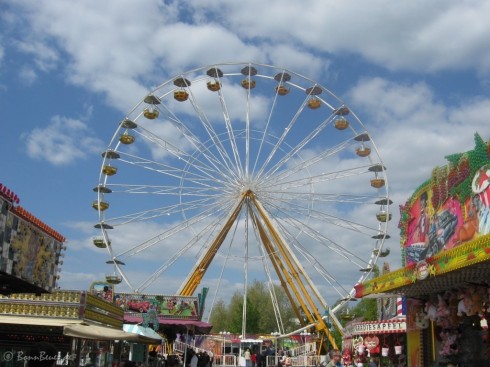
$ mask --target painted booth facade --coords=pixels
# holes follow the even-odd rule
[[[447,156],[448,165],[433,168],[431,177],[421,185],[400,209],[401,218],[399,225],[401,237],[403,268],[370,280],[356,287],[356,297],[362,297],[370,294],[393,292],[407,296],[407,365],[412,366],[445,366],[451,363],[458,366],[490,366],[490,358],[488,325],[490,306],[490,144],[475,133],[475,148],[469,151]]]

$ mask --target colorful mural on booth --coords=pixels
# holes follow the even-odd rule
[[[17,204],[20,201],[16,195],[2,184],[0,186],[0,271],[51,292],[55,289],[59,271],[63,262],[61,258],[66,247],[63,243],[65,238]]]
[[[431,178],[420,186],[404,206],[400,207],[401,213],[400,225],[405,265],[411,265],[432,257],[444,250],[450,250],[464,243],[475,239],[490,232],[490,147],[476,133],[474,150],[445,157],[450,163],[443,167],[434,168]]]
[[[416,189],[414,193],[400,209],[400,220],[399,224],[401,240],[403,268],[356,285],[356,297],[360,298],[370,294],[385,292],[431,277],[446,273],[463,267],[490,260],[490,142],[483,141],[479,135],[475,133],[475,146],[473,150],[446,156],[449,163],[445,166],[435,168],[430,178]]]
[[[127,312],[146,313],[153,310],[159,315],[161,315],[167,318],[171,317],[191,319],[199,319],[199,313],[198,298],[196,297],[173,296],[157,295],[148,295],[128,293],[116,293],[114,296],[114,303]]]
[[[114,302],[114,285],[106,282],[93,282],[90,287],[90,292],[98,297],[103,299],[108,302]]]

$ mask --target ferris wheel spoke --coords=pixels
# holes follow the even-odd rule
[[[169,113],[168,119],[183,135],[191,144],[194,148],[198,150],[206,159],[218,172],[225,170],[226,166],[224,164],[223,160],[218,159],[206,146],[197,136],[192,133],[182,121],[165,106],[165,110]],[[236,172],[232,171],[228,172],[233,176],[237,176]]]
[[[289,202],[290,201],[308,201],[312,200],[318,203],[354,204],[363,205],[373,205],[378,201],[385,198],[378,195],[358,195],[339,193],[329,193],[307,192],[294,191],[290,190],[286,190],[284,191],[265,191],[260,193],[260,197],[268,198],[268,200]]]
[[[207,134],[213,143],[221,158],[221,160],[226,167],[228,172],[232,172],[238,177],[240,173],[231,167],[236,167],[230,157],[228,152],[223,145],[221,140],[212,125],[209,121],[204,110],[200,108],[191,90],[190,94],[191,94],[190,102],[197,113],[199,117],[199,119]],[[235,153],[234,155],[236,164],[237,160],[236,154]]]
[[[277,89],[272,103],[269,112],[268,118],[260,138],[259,141],[259,145],[254,164],[252,171],[254,174],[259,164],[259,158],[261,157],[261,153],[264,147],[264,144],[266,140],[267,136],[269,132],[269,128],[272,118],[273,114],[275,110],[279,94],[278,93],[278,87]],[[284,74],[284,70],[281,74],[281,77],[279,81],[280,84],[283,83]],[[260,171],[257,175],[257,177],[260,177]]]
[[[249,168],[250,160],[250,115],[251,93],[251,87],[245,89],[248,91],[246,92],[245,113],[245,178],[248,180],[250,167]],[[253,70],[250,66],[249,69],[248,78],[251,83],[252,70]]]
[[[204,237],[211,236],[214,231],[219,225],[222,220],[222,217],[217,217],[209,224],[202,229],[200,233],[191,238],[191,240],[170,257],[149,277],[145,280],[139,285],[138,290],[143,291],[154,282],[160,278],[162,274],[166,271],[182,256],[195,246],[199,245]]]
[[[343,295],[348,292],[340,282],[336,280],[335,276],[326,269],[317,259],[317,258],[303,247],[301,246],[296,246],[297,242],[295,242],[295,247],[298,252],[302,254],[302,255],[315,270],[325,280],[336,290],[339,295]]]
[[[204,197],[208,198],[211,197],[217,199],[223,195],[222,190],[218,187],[205,187],[207,186],[200,187],[196,185],[192,186],[172,186],[133,184],[107,184],[106,187],[112,190],[112,193],[137,194],[162,195],[166,195],[175,197],[179,195],[195,197]]]
[[[276,164],[276,168],[269,171],[262,179],[265,181],[271,180],[270,179],[278,181],[283,180],[291,176],[293,176],[299,172],[312,166],[334,155],[339,153],[352,145],[352,140],[348,139],[326,150],[306,160],[298,162],[295,166],[288,167],[288,169],[276,174],[277,170],[282,167],[292,159],[289,155]]]
[[[235,166],[238,172],[237,171],[238,176],[243,176],[243,170],[242,163],[240,157],[240,153],[238,148],[237,141],[231,121],[231,119],[225,99],[221,87],[218,92],[219,98],[220,103],[222,108],[223,116],[225,122],[226,130],[233,155],[235,162]],[[221,85],[221,81],[218,76],[217,81]]]
[[[149,144],[154,144],[156,148],[160,149],[164,152],[168,152],[169,154],[178,158],[179,159],[186,159],[189,155],[184,151],[180,149],[173,144],[161,137],[156,135],[141,125],[138,125],[138,127],[134,132],[137,136],[141,138]],[[116,148],[120,148],[120,145],[117,145]],[[121,152],[121,150],[118,151]]]
[[[183,150],[178,148],[173,144],[162,138],[158,136],[141,126],[134,132],[137,134],[150,144],[154,144],[156,148],[160,148],[162,151],[167,152],[172,156],[176,158],[189,164],[193,163],[195,170],[200,170],[204,172],[215,172],[217,168],[217,161],[213,156],[203,155],[207,158],[206,161],[201,160],[197,162],[195,162],[191,155]],[[157,164],[163,165],[162,163],[158,163],[152,160],[145,159],[138,157],[144,161],[154,162],[152,163]],[[185,129],[184,125],[181,129]],[[210,165],[206,163],[213,163]]]
[[[126,258],[134,256],[139,253],[149,248],[154,246],[163,241],[191,227],[191,226],[210,218],[215,215],[217,210],[223,210],[218,204],[213,206],[209,207],[198,215],[195,216],[172,227],[158,235],[153,237],[146,241],[133,247],[132,249],[124,251],[117,255],[120,258]]]
[[[357,167],[353,167],[342,170],[322,173],[318,175],[311,175],[311,177],[303,178],[292,179],[289,181],[281,181],[277,182],[272,180],[267,184],[263,184],[263,188],[269,190],[278,189],[283,190],[298,187],[305,187],[309,185],[356,176],[369,173],[369,166],[359,166]]]
[[[129,153],[119,152],[120,158],[119,156],[118,161],[144,168],[148,170],[153,170],[159,173],[163,173],[173,177],[181,178],[183,167],[164,163],[134,155]],[[198,177],[204,177],[213,178],[217,172],[215,168],[206,165],[201,161],[198,162],[182,150],[176,149],[171,149],[166,151],[170,151],[181,163],[184,162],[190,166],[192,163],[193,170],[192,174]]]
[[[288,125],[284,129],[281,135],[271,150],[268,156],[265,160],[257,174],[257,178],[260,179],[261,177],[281,146],[283,146],[284,141],[301,114],[304,108],[306,100],[299,108],[291,119]]]
[[[360,267],[364,266],[366,262],[356,254],[341,245],[337,242],[329,238],[322,234],[317,230],[313,228],[305,222],[297,220],[295,215],[293,217],[294,212],[288,208],[288,210],[280,211],[283,216],[281,220],[283,222],[287,222],[291,227],[296,229],[309,236],[309,237],[328,249],[333,251],[340,255],[347,260],[354,263]],[[285,228],[285,226],[283,225],[280,227]]]
[[[279,201],[278,205],[269,202],[270,207],[275,206],[278,210],[280,207],[282,212],[290,212],[298,214],[300,216],[309,216],[313,219],[316,219],[320,222],[325,223],[329,223],[337,227],[349,230],[369,236],[373,236],[379,233],[379,227],[368,226],[357,222],[348,220],[344,218],[340,218],[338,215],[334,215],[310,208],[309,208],[290,202],[287,205],[281,206]]]
[[[230,184],[229,179],[221,172],[211,171],[201,167],[197,164],[193,167],[193,171],[191,172],[180,166],[173,166],[159,163],[154,161],[141,158],[137,156],[127,154],[125,155],[120,155],[119,162],[131,165],[137,166],[143,169],[156,172],[164,175],[195,184],[197,189],[200,187],[216,187],[216,184],[220,184],[222,187],[226,187]]]
[[[352,264],[354,268],[359,270],[368,267],[370,262],[359,258],[359,256],[344,248],[338,243],[326,238],[321,238],[316,231],[311,228],[308,228],[303,232],[307,235],[316,242],[317,242],[319,247],[324,247],[332,256],[336,256],[337,260],[344,259],[344,264],[341,266],[346,266],[348,264]],[[297,252],[302,254],[302,255],[311,265],[319,275],[333,287],[335,288],[338,294],[346,294],[347,292],[344,286],[332,273],[328,271],[326,267],[317,261],[317,255],[318,247],[315,251],[315,255],[310,252],[305,246],[300,245],[298,241],[293,237],[290,236],[290,240]],[[360,280],[365,276],[361,274],[359,278]],[[340,266],[338,262],[334,266]]]
[[[208,197],[208,198],[186,202],[181,204],[174,204],[159,208],[150,209],[143,211],[130,213],[116,217],[105,218],[105,223],[109,224],[115,227],[126,225],[135,222],[154,220],[166,216],[184,213],[207,207],[210,205],[217,206],[221,205],[226,202],[223,200],[221,204],[217,204],[216,201]]]
[[[311,266],[337,293],[339,295],[345,295],[347,291],[343,285],[336,279],[334,275],[330,272],[317,260],[317,256],[314,255],[298,242],[294,237],[289,234],[290,241],[295,249]],[[328,304],[324,301],[323,304],[325,308]]]
[[[303,149],[323,130],[331,123],[332,117],[328,118],[321,123],[309,134],[292,149],[279,160],[270,170],[266,172],[266,176],[271,176],[292,159],[297,156],[297,153]],[[315,160],[318,162],[320,159]]]

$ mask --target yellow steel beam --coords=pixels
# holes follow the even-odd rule
[[[317,331],[325,333],[333,346],[336,346],[336,343],[312,298],[309,291],[305,287],[299,273],[305,278],[309,278],[302,270],[301,265],[296,262],[295,258],[272,223],[267,214],[261,205],[256,199],[254,195],[250,193],[250,198],[254,204],[273,239],[277,247],[293,277],[291,277],[285,266],[281,267],[287,283],[291,288],[296,298],[296,303],[298,303],[307,318],[311,322],[315,322],[315,327]],[[277,260],[282,261],[275,251]],[[291,304],[295,304],[294,300]],[[312,293],[315,293],[315,288]],[[301,318],[299,319],[303,322]]]
[[[289,285],[296,289],[293,279],[297,283],[302,293],[301,294],[297,291],[294,292],[306,315],[311,315],[311,310],[313,310],[314,317],[316,315],[315,321],[322,317],[320,316],[316,310],[316,306],[314,302],[299,276],[298,268],[301,267],[295,262],[293,263],[294,258],[291,253],[291,252],[284,242],[265,212],[261,205],[253,198],[254,203],[258,210],[269,232],[273,238],[276,245],[292,275],[292,278],[288,273],[286,278]],[[309,309],[305,304],[301,299],[303,295],[310,307]],[[312,318],[310,321],[314,321]]]
[[[264,209],[256,199],[252,191],[248,190],[244,193],[227,220],[207,251],[203,254],[181,286],[178,294],[184,296],[190,296],[195,292],[211,263],[234,223],[237,219],[245,201],[246,201],[253,221],[258,229],[261,241],[265,248],[272,264],[290,301],[294,311],[300,321],[304,324],[300,309],[309,321],[314,324],[316,331],[327,336],[332,346],[336,348],[336,344],[325,322],[319,312],[310,294],[314,294],[323,304],[322,300],[306,274],[272,223]],[[306,288],[301,277],[310,285],[310,293]],[[253,206],[257,209],[259,218],[253,209]]]
[[[255,212],[251,210],[251,217],[259,232],[260,238],[262,243],[279,279],[280,283],[286,294],[298,319],[301,320],[302,318],[299,307],[297,305],[290,290],[287,286],[287,282],[285,281],[283,273],[285,273],[283,265],[278,257],[273,245],[268,237],[264,228],[262,224],[256,216]]]
[[[178,292],[179,295],[186,296],[191,296],[199,285],[209,266],[227,235],[232,225],[237,219],[246,197],[249,192],[245,192],[233,211],[221,230],[209,248],[201,257],[187,277]]]

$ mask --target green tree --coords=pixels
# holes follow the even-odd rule
[[[356,317],[361,317],[367,321],[372,321],[377,320],[378,316],[377,307],[377,299],[372,299],[364,298],[359,301],[357,305],[353,308],[352,313],[356,315]]]
[[[269,288],[266,283],[255,280],[247,289],[246,314],[247,319],[246,328],[247,333],[267,333],[280,330],[277,322],[270,295]],[[215,305],[210,320],[213,326],[213,332],[217,332],[225,330],[235,333],[242,333],[243,305],[243,293],[239,292],[235,292],[232,296],[228,305],[221,300]],[[295,314],[284,290],[278,285],[274,285],[274,291],[285,332],[294,330],[297,326],[297,322]]]
[[[231,298],[230,303],[228,307],[229,321],[228,326],[229,324],[229,331],[233,333],[241,333],[242,329],[243,309],[243,295],[239,292],[235,292]]]
[[[223,300],[219,300],[215,303],[213,312],[210,316],[210,322],[213,326],[213,331],[217,332],[222,331],[229,331],[229,317],[228,310],[227,306]]]

